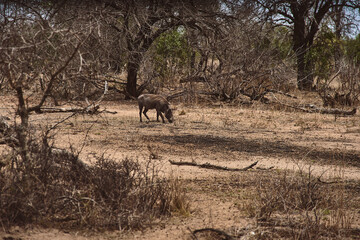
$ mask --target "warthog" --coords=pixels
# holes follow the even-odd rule
[[[173,116],[172,111],[169,106],[169,102],[163,97],[159,95],[151,94],[143,94],[138,97],[139,112],[140,118],[140,122],[142,122],[142,113],[144,114],[146,118],[150,121],[150,120],[146,113],[150,109],[156,109],[157,113],[157,121],[159,121],[159,115],[162,119],[163,123],[165,123],[164,117],[163,117],[162,113],[164,113],[169,122],[172,123],[173,121]],[[141,110],[144,108],[144,111]]]

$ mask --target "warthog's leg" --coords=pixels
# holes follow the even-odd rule
[[[146,113],[147,113],[148,109],[147,110],[146,106],[143,112],[143,113],[148,120],[149,122],[150,120]]]
[[[165,123],[165,121],[163,115],[160,111],[157,111],[157,121],[159,121],[159,115],[161,118],[163,123]]]
[[[139,105],[139,112],[140,118],[140,122],[142,122],[142,112],[143,106]]]

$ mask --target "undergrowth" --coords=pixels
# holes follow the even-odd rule
[[[241,210],[245,212],[251,217],[255,218],[259,227],[262,228],[262,232],[271,232],[274,238],[309,239],[319,239],[336,238],[341,239],[346,236],[351,236],[352,228],[352,224],[354,220],[354,211],[356,207],[354,202],[349,199],[356,199],[351,196],[351,191],[347,190],[346,183],[341,181],[325,182],[312,175],[311,168],[307,171],[300,170],[295,172],[289,170],[279,171],[275,171],[270,174],[262,174],[256,178],[252,193],[248,196],[245,204],[239,205]]]
[[[54,151],[52,147],[43,146],[39,149],[30,151],[30,161],[25,165],[15,150],[1,157],[9,159],[6,165],[0,166],[0,223],[4,230],[14,225],[22,225],[31,224],[49,227],[72,228],[90,228],[99,230],[104,229],[138,229],[150,224],[153,220],[162,216],[167,216],[175,211],[186,212],[188,207],[185,193],[177,179],[168,180],[158,175],[158,171],[151,160],[144,166],[138,162],[128,159],[117,161],[100,156],[89,166],[82,163],[76,155],[63,151]]]

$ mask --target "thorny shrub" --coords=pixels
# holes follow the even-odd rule
[[[6,228],[13,225],[36,224],[51,227],[74,228],[117,229],[141,228],[157,217],[168,215],[177,208],[179,199],[185,202],[184,191],[175,180],[168,180],[158,175],[158,171],[151,161],[144,167],[138,162],[128,159],[116,161],[101,156],[96,159],[95,163],[89,166],[82,163],[76,155],[62,150],[56,151],[52,147],[43,146],[36,149],[29,149],[31,160],[28,164],[23,164],[15,151],[1,157],[8,159],[7,164],[0,167],[0,224]]]
[[[353,218],[350,210],[352,209],[351,202],[345,199],[351,199],[343,184],[334,182],[330,184],[321,181],[312,175],[311,169],[305,171],[301,169],[297,172],[287,171],[278,171],[271,175],[262,175],[257,181],[255,187],[255,193],[252,197],[253,201],[249,204],[250,212],[256,217],[257,221],[260,226],[270,224],[282,228],[283,233],[296,239],[318,239],[324,237],[339,237],[343,230],[350,229]]]

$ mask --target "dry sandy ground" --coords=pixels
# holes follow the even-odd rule
[[[174,216],[142,231],[101,233],[70,232],[48,229],[30,229],[26,230],[15,228],[2,236],[12,236],[25,239],[189,239],[189,230],[210,227],[236,232],[245,229],[256,229],[256,222],[242,213],[236,205],[232,194],[215,194],[207,188],[220,189],[222,193],[231,179],[245,173],[232,173],[186,166],[175,166],[170,164],[169,160],[212,164],[236,168],[242,168],[258,160],[257,167],[280,169],[309,170],[324,180],[333,177],[351,181],[360,181],[360,115],[336,118],[330,115],[312,114],[270,109],[266,106],[256,105],[249,108],[244,106],[200,105],[190,107],[182,104],[176,104],[175,124],[154,122],[156,114],[153,110],[147,114],[154,121],[139,123],[138,109],[135,102],[106,102],[101,106],[117,114],[107,113],[95,116],[85,116],[81,115],[72,118],[62,124],[57,131],[55,142],[58,147],[73,147],[81,150],[80,159],[91,162],[94,156],[103,154],[114,159],[131,158],[140,161],[147,161],[150,155],[155,156],[154,162],[165,176],[180,178],[184,180],[191,204],[191,214],[187,216]],[[31,123],[41,128],[57,122],[70,114],[43,114],[31,116]],[[355,222],[359,223],[360,212],[355,214]]]

